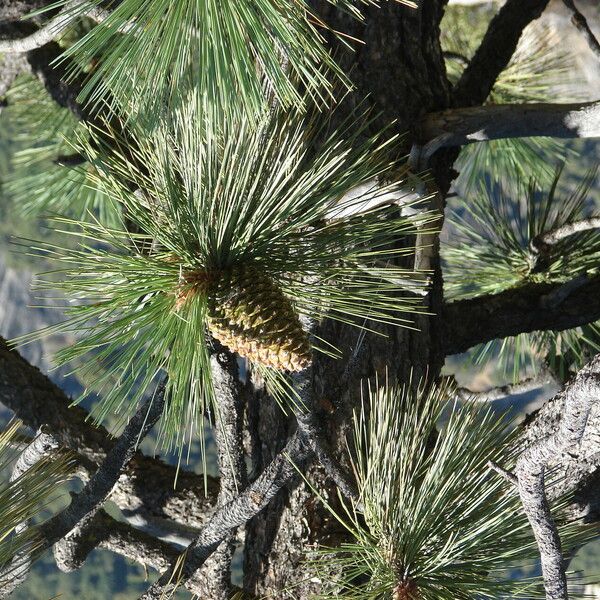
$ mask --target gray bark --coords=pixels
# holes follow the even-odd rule
[[[70,24],[73,20],[76,9],[82,2],[82,0],[73,0],[65,4],[65,5],[56,16],[52,18],[41,27],[29,35],[12,39],[6,39],[0,40],[0,53],[24,53],[41,47],[50,42],[60,35]]]
[[[296,468],[301,468],[309,453],[308,448],[296,434],[289,441],[282,452],[264,469],[260,476],[232,501],[218,509],[196,539],[176,561],[172,563],[156,582],[141,596],[139,600],[157,600],[174,592],[181,583],[192,577],[226,538],[238,527],[242,525],[263,510],[282,488],[290,483],[297,473]]]
[[[27,470],[58,449],[57,439],[48,434],[39,432],[33,441],[22,451],[11,472],[10,481],[15,481],[24,474]],[[29,552],[25,551],[14,556],[11,562],[0,573],[0,597],[8,596],[26,580],[31,564],[31,556]],[[26,520],[17,527],[15,533],[22,533],[30,526]]]
[[[584,437],[592,408],[600,402],[600,354],[583,368],[567,386],[562,394],[562,408],[560,421],[556,430],[552,435],[537,440],[522,453],[517,462],[515,473],[518,479],[519,491],[523,507],[532,527],[540,552],[547,600],[568,600],[568,594],[564,560],[559,536],[550,511],[546,495],[545,474],[550,465],[561,461],[561,457],[572,455],[579,448]],[[595,450],[600,450],[598,445]]]
[[[153,427],[162,414],[164,406],[164,384],[157,393],[143,405],[139,409],[127,425],[123,432],[94,475],[81,491],[73,496],[69,506],[45,522],[37,529],[41,543],[33,552],[37,556],[70,533],[73,529],[79,526],[85,527],[100,508],[109,495],[124,467],[133,458],[137,445]],[[32,556],[18,556],[18,584],[27,577]],[[43,443],[41,448],[35,447],[31,453],[26,449],[23,466],[27,466],[33,461],[39,460],[45,448]],[[11,594],[17,586],[7,585],[0,589],[0,597],[5,597]],[[6,571],[0,575],[0,580],[5,577]],[[49,444],[55,444],[54,440],[49,440]]]

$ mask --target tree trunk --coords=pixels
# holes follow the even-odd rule
[[[394,129],[403,133],[409,132],[425,112],[445,109],[449,106],[449,92],[439,41],[439,24],[443,10],[443,0],[428,0],[418,12],[393,2],[383,2],[381,8],[366,8],[366,24],[358,24],[329,6],[324,19],[336,30],[346,32],[364,41],[365,45],[357,45],[353,53],[340,49],[341,64],[358,88],[346,98],[340,116],[357,106],[369,95],[367,102],[377,116],[373,128],[381,127],[395,120]],[[361,344],[362,333],[357,329],[331,322],[322,323],[318,334],[331,341],[345,353],[342,361],[320,356],[315,357],[312,387],[315,402],[321,411],[330,445],[342,460],[346,451],[345,441],[353,409],[360,401],[361,383],[374,378],[405,382],[412,375],[414,381],[425,375],[433,379],[439,374],[444,358],[440,344],[438,317],[430,315],[416,317],[415,324],[419,331],[369,324],[383,335],[367,334]],[[316,543],[334,543],[344,533],[306,485],[300,482],[294,489],[278,496],[264,512],[251,521],[246,530],[245,565],[245,589],[260,596],[301,599],[320,587],[305,580],[306,572],[302,565],[306,549]],[[265,465],[285,443],[290,423],[272,401],[262,398],[259,407],[258,433],[262,447],[262,461]],[[434,245],[417,257],[421,267],[434,270],[432,289],[425,302],[427,309],[438,314],[443,298],[436,237]],[[335,504],[336,496],[335,486],[328,482],[317,465],[306,474],[310,482]],[[439,170],[440,187],[447,187],[447,173]],[[434,202],[439,210],[441,196],[437,195]]]

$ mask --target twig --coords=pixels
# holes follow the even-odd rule
[[[8,40],[0,40],[0,52],[5,53],[24,53],[41,47],[47,44],[53,40],[67,28],[77,15],[75,12],[78,6],[84,4],[84,0],[71,0],[62,8],[58,14],[42,27],[33,33],[23,38]]]
[[[352,480],[346,473],[341,464],[335,459],[323,432],[323,427],[317,415],[317,410],[312,393],[312,383],[311,378],[312,366],[292,375],[293,387],[300,397],[302,402],[302,408],[296,407],[295,413],[299,434],[314,454],[318,462],[324,469],[328,476],[338,487],[343,494],[354,503],[361,510],[358,491]]]
[[[572,15],[571,20],[573,24],[584,36],[588,45],[594,54],[600,59],[600,44],[589,26],[585,17],[578,9],[572,0],[563,0],[564,5],[569,9]]]
[[[354,506],[360,511],[363,509],[359,499],[359,494],[355,484],[338,461],[334,457],[321,431],[321,427],[313,413],[296,414],[298,426],[300,433],[314,454],[319,465],[323,467],[328,476],[337,486],[344,495],[353,502]]]
[[[515,471],[518,479],[519,491],[524,510],[531,525],[540,551],[547,600],[568,600],[567,581],[559,536],[550,511],[545,491],[545,471],[550,462],[576,448],[583,437],[592,406],[600,401],[600,353],[587,366],[580,370],[576,377],[568,384],[563,393],[564,401],[560,426],[554,434],[531,445],[519,457]]]
[[[459,400],[463,401],[472,400],[478,402],[489,402],[513,395],[523,394],[536,389],[551,381],[550,377],[544,373],[537,377],[528,378],[513,384],[498,386],[482,392],[476,392],[464,387],[460,387],[456,389],[456,395]]]
[[[509,483],[513,485],[518,485],[518,479],[515,474],[505,469],[493,461],[489,461],[488,464],[489,468],[493,470],[497,473]]]
[[[73,500],[67,508],[44,524],[41,530],[49,546],[72,530],[83,518],[99,509],[110,493],[127,463],[133,458],[138,444],[154,426],[162,414],[165,400],[163,383],[157,391],[145,404],[141,406],[125,428],[118,440],[96,472],[81,492],[74,496]]]
[[[536,236],[532,241],[532,247],[538,252],[542,251],[548,247],[555,245],[562,241],[566,238],[574,234],[600,228],[600,217],[592,217],[585,219],[569,223],[548,232]]]
[[[177,546],[159,539],[126,523],[115,520],[101,508],[84,527],[78,527],[54,546],[54,554],[58,567],[65,572],[71,572],[81,567],[91,551],[97,548],[104,549],[157,571],[162,572],[179,556],[180,550]],[[211,582],[195,578],[191,578],[185,585],[186,589],[200,598],[207,598],[212,591]]]
[[[78,17],[86,16],[99,24],[103,23],[110,17],[111,12],[98,6],[92,7],[85,10],[77,10],[86,4],[86,0],[72,0],[65,4],[58,14],[39,29],[29,35],[22,38],[4,40],[0,40],[0,53],[23,53],[38,49],[54,40]],[[115,29],[120,33],[127,33],[134,32],[138,25],[134,22],[128,22]]]
[[[295,434],[288,442],[284,448],[263,471],[259,477],[231,502],[217,510],[196,539],[177,560],[172,563],[155,584],[150,587],[139,599],[144,600],[157,600],[170,594],[193,575],[226,537],[234,530],[248,521],[265,508],[276,494],[294,478],[297,473],[296,467],[302,466],[311,453],[309,448],[299,435]],[[295,466],[290,462],[290,457],[294,460]]]

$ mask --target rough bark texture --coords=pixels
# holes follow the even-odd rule
[[[583,276],[570,282],[562,283],[527,283],[500,293],[479,296],[475,298],[448,303],[444,306],[443,313],[445,351],[448,355],[463,352],[475,345],[495,339],[513,336],[519,333],[550,329],[557,330],[572,328],[600,319],[600,276],[589,277]]]
[[[246,519],[253,517],[246,528],[244,588],[260,596],[304,599],[317,589],[305,578],[303,549],[315,542],[333,543],[344,534],[304,484],[296,485],[295,472],[281,451],[284,447],[302,462],[311,450],[294,432],[289,418],[258,390],[248,414],[254,471],[247,493],[226,505],[232,494],[231,480],[221,490],[219,510],[208,519],[214,506],[218,484],[209,478],[210,500],[203,500],[201,479],[191,473],[180,474],[176,491],[171,490],[172,470],[161,462],[136,455],[110,496],[128,515],[138,514],[156,523],[157,519],[168,518],[204,529],[190,548],[184,570],[190,574]],[[342,361],[318,356],[312,370],[310,384],[318,423],[324,423],[324,440],[337,458],[343,458],[350,414],[360,400],[361,382],[377,375],[392,382],[438,376],[446,353],[458,352],[486,339],[547,327],[570,327],[600,316],[600,280],[596,277],[579,281],[577,285],[530,284],[509,292],[443,306],[442,280],[439,266],[438,237],[421,234],[416,241],[423,247],[414,258],[414,264],[432,271],[432,287],[423,304],[432,314],[415,317],[416,331],[369,324],[382,336],[326,321],[317,333],[332,341],[344,351]],[[382,3],[380,8],[365,7],[366,22],[356,22],[321,0],[312,2],[332,28],[365,41],[350,52],[337,43],[337,58],[357,87],[333,117],[336,121],[358,106],[372,106],[374,131],[393,122],[392,130],[415,135],[425,113],[444,111],[450,107],[482,104],[500,71],[509,61],[524,27],[541,13],[549,0],[507,0],[451,98],[439,42],[439,25],[446,0],[424,0],[417,11],[392,1]],[[0,344],[0,400],[12,403],[19,415],[35,427],[46,420],[68,446],[80,449],[91,470],[103,461],[114,444],[107,434],[84,423],[85,414],[77,409],[66,410],[68,400],[41,375]],[[91,116],[76,102],[79,84],[64,85],[64,66],[49,67],[61,51],[55,42],[27,54],[29,64],[55,101],[85,120]],[[111,525],[112,532],[98,542],[126,556],[139,543],[149,565],[163,570],[178,557],[172,548],[128,526]],[[443,215],[444,197],[452,177],[451,165],[456,151],[439,152],[430,163],[440,192],[433,196],[431,206]],[[65,566],[79,564],[78,550],[102,518],[82,525],[78,543],[65,543],[61,560]],[[336,489],[318,464],[306,470],[307,477],[335,505]],[[33,6],[36,2],[0,0],[0,19],[12,19],[13,11]],[[231,545],[225,544],[215,564],[228,564]],[[160,588],[153,588],[147,597],[158,597],[172,570],[167,569]],[[236,447],[241,447],[238,421],[231,424]],[[416,240],[399,240],[399,244],[412,244]],[[238,454],[236,470],[243,468]]]
[[[232,501],[245,487],[247,482],[246,467],[242,439],[243,415],[243,398],[236,357],[221,347],[211,358],[211,367],[213,383],[219,411],[215,416],[215,439],[221,486],[217,500],[217,509]],[[207,600],[229,600],[231,593],[231,563],[235,549],[236,532],[232,531],[209,558],[194,578],[200,583],[204,590],[203,598]]]
[[[356,92],[347,99],[346,110],[356,107],[369,95],[367,102],[381,115],[375,121],[374,128],[395,121],[394,128],[403,133],[409,131],[423,113],[448,107],[449,91],[438,41],[443,2],[435,0],[422,3],[422,7],[418,12],[393,2],[383,2],[380,8],[367,8],[365,24],[354,22],[331,7],[325,9],[325,19],[334,29],[344,31],[365,41],[352,53],[339,50],[338,59],[357,86]],[[349,417],[360,398],[361,380],[388,373],[390,381],[406,380],[412,369],[416,378],[427,374],[435,378],[443,362],[439,341],[437,316],[417,318],[418,332],[370,324],[387,337],[370,334],[363,336],[359,330],[331,322],[324,323],[317,334],[335,342],[345,352],[342,361],[317,356],[313,370],[312,391],[316,405],[320,410],[318,420],[327,424],[325,432],[329,445],[338,458],[343,458]],[[318,542],[332,543],[343,535],[338,525],[316,500],[305,484],[300,484],[293,490],[277,496],[263,513],[253,519],[246,530],[245,577],[244,587],[255,594],[279,598],[306,598],[318,588],[305,579],[303,548]],[[281,447],[288,425],[280,411],[267,400],[260,404],[259,436],[262,442],[262,460],[265,464]],[[321,468],[315,465],[305,474],[335,505],[337,492]],[[437,270],[432,291],[424,302],[438,315],[441,299],[441,276]],[[437,249],[434,245],[424,259],[426,267],[437,269]]]
[[[537,439],[519,456],[515,472],[518,478],[518,486],[523,508],[532,527],[539,548],[547,600],[568,600],[567,580],[559,535],[551,514],[546,492],[545,476],[550,464],[561,462],[566,455],[568,461],[572,454],[579,451],[588,425],[591,409],[600,403],[600,353],[587,365],[581,369],[560,395],[562,399],[561,417],[555,431],[549,436]]]

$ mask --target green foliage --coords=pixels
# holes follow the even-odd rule
[[[335,548],[325,548],[310,560],[318,576],[333,568],[342,570],[342,582],[333,582],[323,598],[338,597],[371,600],[418,598],[422,600],[437,600],[519,598],[546,598],[540,577],[517,580],[510,577],[512,569],[538,558],[538,550],[528,522],[521,508],[518,491],[487,467],[490,460],[508,467],[513,463],[518,442],[517,434],[489,410],[474,404],[446,404],[453,390],[447,385],[436,387],[410,381],[400,388],[386,386],[370,390],[368,403],[354,418],[354,440],[356,455],[353,465],[359,486],[361,507],[346,504],[346,512],[333,513],[354,539]],[[567,520],[567,501],[561,500],[552,508],[565,549],[592,538],[591,528]]]
[[[453,299],[499,292],[526,281],[560,282],[596,269],[600,255],[600,232],[593,230],[570,236],[552,247],[543,270],[536,273],[536,255],[532,248],[532,242],[536,237],[587,216],[589,191],[596,178],[596,170],[590,171],[575,190],[568,192],[558,189],[562,168],[556,171],[553,182],[544,190],[534,178],[527,184],[517,180],[514,192],[509,192],[499,184],[480,187],[479,193],[466,200],[460,199],[452,206],[449,216],[450,233],[448,244],[443,251],[447,267],[445,274],[446,290]],[[469,269],[464,268],[465,263],[469,264]]]
[[[262,110],[269,94],[287,108],[303,105],[308,97],[321,100],[332,95],[331,78],[336,79],[349,87],[349,81],[330,56],[321,33],[328,26],[310,9],[307,0],[178,0],[125,0],[107,3],[112,12],[104,21],[67,49],[64,55],[77,59],[81,71],[91,69],[88,82],[81,95],[90,102],[98,102],[112,96],[123,106],[130,104],[134,113],[144,113],[154,124],[165,106],[176,107],[191,89],[199,90],[213,119],[221,118],[222,110],[229,116],[242,112],[253,115]],[[375,4],[377,0],[326,0],[358,19],[361,15],[355,4]],[[73,9],[73,15],[82,14],[101,5],[100,0],[87,0]],[[299,86],[307,91],[307,96],[299,92]]]
[[[387,203],[356,212],[366,203],[399,191],[400,183],[376,185],[376,177],[397,177],[402,168],[388,158],[398,139],[380,137],[359,143],[360,128],[352,135],[329,131],[299,116],[272,113],[256,128],[243,121],[227,123],[220,132],[202,132],[194,109],[188,108],[151,136],[139,135],[127,150],[117,139],[107,148],[100,137],[91,146],[82,139],[82,148],[98,172],[96,183],[110,199],[123,206],[130,227],[143,233],[108,228],[99,222],[62,222],[80,227],[81,247],[74,251],[42,244],[36,249],[63,262],[65,278],[47,285],[64,290],[71,299],[82,299],[67,308],[71,319],[46,331],[73,330],[84,337],[57,357],[60,364],[93,353],[104,363],[105,371],[94,387],[103,397],[94,414],[101,419],[110,413],[129,414],[148,385],[163,369],[168,375],[168,411],[162,423],[167,442],[180,446],[198,424],[211,395],[211,388],[206,326],[210,310],[206,281],[216,280],[236,269],[251,267],[271,278],[299,314],[318,319],[325,316],[362,327],[370,320],[410,326],[409,313],[420,310],[414,295],[399,293],[399,286],[410,289],[412,273],[394,265],[397,256],[414,253],[414,249],[391,247],[399,236],[412,234],[430,218],[428,214],[408,219]],[[93,374],[94,363],[82,367],[88,381]],[[344,196],[364,183],[365,189],[355,197]],[[328,352],[328,345],[315,348]]]
[[[39,547],[40,541],[34,525],[24,529],[18,527],[24,522],[39,516],[45,507],[56,495],[60,485],[68,477],[71,467],[70,460],[67,455],[59,456],[45,456],[11,483],[8,478],[0,482],[0,572],[10,568],[10,561],[21,552],[32,552]],[[13,421],[0,435],[0,472],[9,473],[18,457],[17,442],[20,425],[19,421]]]
[[[11,171],[5,183],[5,190],[13,207],[21,214],[34,215],[51,212],[83,219],[91,213],[97,214],[102,222],[114,226],[119,222],[115,206],[110,204],[102,192],[90,185],[89,176],[91,165],[85,164],[72,168],[58,164],[60,157],[73,154],[72,139],[84,133],[84,127],[68,110],[57,105],[49,96],[37,79],[27,76],[22,78],[7,92],[8,105],[2,118],[10,121],[15,151],[11,158]]]

